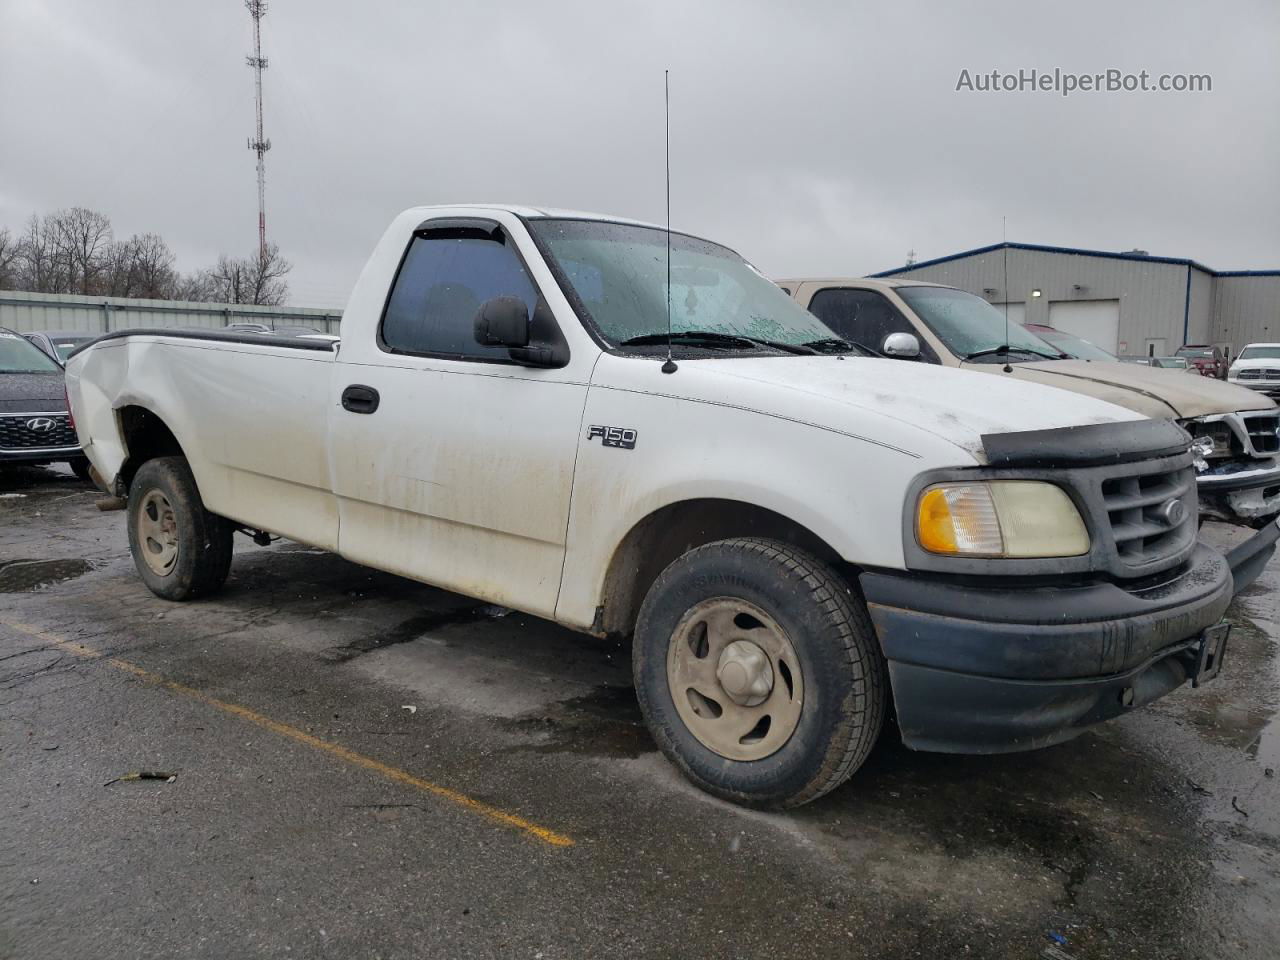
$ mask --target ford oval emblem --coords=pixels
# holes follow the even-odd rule
[[[1186,519],[1186,507],[1180,499],[1172,499],[1159,506],[1158,511],[1159,515],[1170,528],[1178,526]]]
[[[34,433],[47,433],[53,431],[57,425],[55,421],[48,417],[37,417],[27,420],[25,423],[26,428]]]

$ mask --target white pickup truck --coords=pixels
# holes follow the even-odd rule
[[[157,595],[177,601],[209,594],[228,577],[233,531],[283,536],[383,570],[529,612],[593,634],[633,635],[636,693],[657,744],[695,784],[721,797],[762,807],[803,804],[842,783],[864,760],[893,708],[906,745],[931,751],[994,752],[1044,746],[1218,671],[1226,645],[1222,614],[1233,594],[1232,570],[1269,556],[1276,537],[1231,560],[1199,541],[1190,438],[1178,426],[1054,387],[863,356],[728,249],[702,239],[605,217],[505,206],[414,208],[395,218],[363,270],[343,317],[341,345],[229,332],[117,332],[72,354],[66,372],[78,435],[105,485],[128,499],[128,534],[139,574]]]

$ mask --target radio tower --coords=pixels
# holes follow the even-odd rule
[[[264,136],[262,85],[262,72],[268,65],[268,60],[261,55],[260,21],[267,9],[267,0],[244,0],[253,20],[254,53],[246,58],[247,64],[254,69],[256,94],[256,138],[248,140],[248,148],[257,154],[258,217],[259,249],[260,260],[266,258],[265,206],[265,154],[271,147],[271,141]]]

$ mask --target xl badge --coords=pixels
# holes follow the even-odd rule
[[[630,428],[607,426],[591,425],[588,429],[588,441],[600,438],[603,446],[630,450],[635,448],[637,436],[637,431]]]

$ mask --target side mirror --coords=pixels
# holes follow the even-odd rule
[[[882,346],[882,353],[887,357],[910,359],[918,358],[921,352],[919,341],[914,334],[902,332],[896,332],[888,335],[884,340]]]
[[[527,306],[520,298],[505,296],[488,299],[481,305],[474,319],[474,339],[481,345],[514,348],[528,347],[529,341],[529,318]]]

